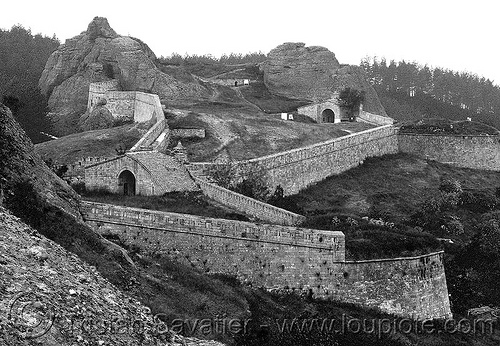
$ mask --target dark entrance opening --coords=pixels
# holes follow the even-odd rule
[[[119,189],[123,194],[124,195],[131,196],[135,195],[136,191],[136,181],[135,177],[133,173],[127,170],[123,170],[125,171],[121,172],[118,178]]]
[[[330,109],[325,109],[322,113],[322,122],[327,123],[334,123],[335,121],[335,113]]]

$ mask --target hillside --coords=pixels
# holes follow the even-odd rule
[[[498,282],[500,278],[500,253],[498,245],[500,241],[500,173],[455,167],[405,154],[396,154],[366,160],[361,166],[329,178],[285,199],[281,206],[308,216],[306,227],[340,230],[346,234],[347,257],[358,259],[403,256],[444,248],[446,256],[445,269],[454,312],[464,313],[467,309],[485,305],[496,306],[500,297]]]
[[[117,155],[117,149],[121,148],[126,149],[130,149],[142,136],[147,130],[147,128],[143,128],[141,124],[129,124],[109,129],[88,131],[81,133],[65,136],[58,139],[40,143],[35,146],[37,153],[44,158],[50,158],[59,164],[71,164],[81,158],[92,157],[112,157]]]
[[[218,275],[206,275],[155,254],[143,252],[138,248],[122,248],[120,239],[112,239],[114,243],[99,236],[81,222],[78,209],[79,197],[62,181],[53,174],[33,151],[32,145],[6,109],[1,107],[0,159],[8,164],[1,167],[2,186],[5,198],[4,205],[31,225],[37,227],[35,231],[12,216],[2,208],[0,212],[2,223],[0,270],[4,279],[0,285],[0,304],[5,307],[11,305],[14,294],[32,287],[45,294],[30,309],[30,323],[41,317],[45,319],[47,308],[55,307],[59,311],[50,330],[43,339],[21,339],[18,333],[19,323],[0,313],[0,339],[3,344],[22,345],[70,345],[76,342],[95,341],[88,344],[138,344],[134,335],[99,334],[99,339],[95,339],[95,333],[63,335],[58,331],[65,331],[67,319],[60,323],[59,317],[101,317],[118,312],[120,316],[142,317],[151,322],[151,315],[160,314],[169,327],[179,318],[184,322],[175,329],[186,338],[175,337],[170,332],[157,337],[196,345],[215,344],[196,340],[191,337],[214,338],[238,345],[311,345],[331,345],[333,341],[338,345],[405,345],[412,340],[447,345],[475,342],[479,345],[494,345],[498,340],[497,332],[477,338],[473,335],[440,333],[436,330],[427,334],[395,332],[380,335],[374,332],[360,333],[354,331],[336,332],[346,324],[345,317],[372,320],[376,318],[393,319],[394,317],[344,304],[308,300],[291,295],[281,296],[239,284],[234,279]],[[280,329],[280,323],[295,319],[316,318],[343,321],[332,330],[306,332],[294,329]],[[214,322],[221,317],[238,321],[249,321],[246,329],[235,334],[212,328],[203,328],[195,322],[204,319]],[[145,308],[138,301],[150,308]]]
[[[190,127],[206,129],[207,138],[181,142],[188,150],[188,154],[191,161],[204,161],[216,159],[220,154],[227,155],[234,160],[250,159],[315,143],[371,128],[374,126],[364,123],[321,124],[281,120],[279,114],[268,115],[247,104],[236,106],[232,104],[214,102],[194,105],[184,110],[177,110],[166,115],[171,128],[183,128]]]

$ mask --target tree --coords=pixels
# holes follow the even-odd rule
[[[341,107],[345,109],[349,118],[353,117],[355,112],[358,110],[361,104],[365,98],[365,92],[360,90],[352,89],[348,87],[342,90],[337,97],[337,101]]]

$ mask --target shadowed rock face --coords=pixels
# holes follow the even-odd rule
[[[178,104],[187,103],[208,97],[208,91],[194,80],[190,83],[181,82],[173,77],[162,72],[155,66],[156,57],[149,47],[138,39],[118,35],[110,26],[106,18],[96,17],[89,25],[87,29],[79,35],[67,40],[49,57],[39,82],[42,93],[49,97],[50,118],[52,119],[55,134],[62,135],[78,131],[78,122],[81,115],[86,112],[89,83],[104,81],[112,79],[119,79],[122,90],[134,90],[154,93],[159,95],[160,99],[165,100],[172,104]]]
[[[264,81],[269,90],[276,94],[292,98],[303,99],[309,99],[314,102],[329,99],[344,88],[349,87],[365,91],[366,97],[363,109],[377,114],[386,115],[385,111],[379,100],[375,91],[367,81],[364,71],[356,66],[340,65],[336,58],[334,53],[323,47],[314,46],[306,47],[304,43],[285,43],[269,51],[268,60],[260,66],[264,73]]]

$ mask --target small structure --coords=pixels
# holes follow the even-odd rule
[[[174,146],[173,152],[174,156],[179,162],[184,163],[189,163],[187,152],[187,150],[182,144],[180,140],[176,146],[175,148]]]
[[[281,113],[281,119],[284,120],[288,120],[288,114],[286,113]]]
[[[298,113],[309,117],[314,120],[318,123],[338,123],[342,121],[349,121],[344,111],[340,107],[337,102],[336,98],[333,98],[322,102],[316,103],[298,108]]]

